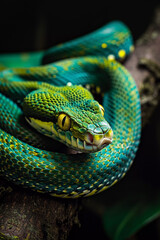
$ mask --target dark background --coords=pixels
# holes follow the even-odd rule
[[[9,1],[1,1],[0,8],[0,53],[11,52],[32,51],[45,49],[58,43],[63,42],[82,35],[100,27],[112,20],[122,20],[128,25],[132,32],[135,40],[146,30],[152,15],[152,11],[158,2],[159,1],[153,0],[152,2],[144,1],[146,2],[125,1],[125,3],[121,1],[95,1],[83,3],[78,1],[69,4],[67,1],[23,1]]]

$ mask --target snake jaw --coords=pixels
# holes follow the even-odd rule
[[[98,147],[99,148],[109,145],[111,142],[112,144],[112,139],[110,138],[105,137],[99,142]]]

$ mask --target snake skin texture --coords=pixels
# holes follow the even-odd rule
[[[119,21],[110,23],[96,31],[83,37],[71,41],[54,47],[44,52],[23,54],[3,55],[0,56],[1,69],[0,78],[0,174],[9,180],[16,184],[33,189],[39,192],[48,193],[53,196],[68,198],[75,198],[85,196],[89,196],[102,191],[110,187],[123,177],[130,167],[133,161],[140,141],[141,123],[141,115],[139,94],[134,80],[127,70],[119,63],[115,60],[123,60],[129,53],[133,51],[133,43],[131,34],[127,27]],[[57,142],[39,133],[29,125],[25,119],[23,111],[30,116],[33,111],[34,118],[38,118],[37,111],[43,112],[37,103],[35,111],[25,106],[24,100],[33,94],[34,91],[42,92],[41,98],[47,98],[44,95],[44,89],[49,92],[53,89],[61,93],[65,86],[70,96],[74,95],[77,101],[85,99],[87,96],[92,99],[89,92],[80,86],[89,86],[90,84],[95,85],[98,93],[101,89],[103,93],[104,120],[101,115],[97,126],[102,129],[104,125],[101,123],[106,119],[113,131],[113,140],[111,144],[96,152],[92,152],[72,154],[53,152],[52,148]],[[51,121],[48,117],[53,106],[47,108],[42,118],[43,122]],[[77,119],[76,110],[70,102],[67,106],[68,108],[68,115],[75,113]],[[66,137],[69,144],[72,144],[73,137],[69,131]],[[89,124],[79,122],[80,127],[88,128]],[[55,102],[57,109],[61,102]],[[53,116],[53,121],[56,125],[56,116]],[[87,112],[87,105],[84,104],[84,108]],[[81,93],[76,89],[82,89]]]

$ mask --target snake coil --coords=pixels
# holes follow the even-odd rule
[[[83,196],[89,196],[93,194],[101,192],[114,184],[123,177],[132,164],[134,158],[139,144],[141,127],[141,116],[139,94],[134,80],[126,69],[114,59],[121,60],[133,50],[133,44],[130,32],[126,26],[122,23],[117,21],[109,24],[92,33],[80,38],[54,47],[44,52],[26,54],[0,55],[1,66],[6,66],[0,74],[0,174],[16,184],[24,186],[40,192],[46,192],[54,196],[70,198],[75,198]],[[84,153],[74,155],[55,152],[45,149],[46,145],[50,144],[48,138],[31,129],[25,120],[20,103],[23,98],[30,92],[48,83],[56,87],[61,86],[65,86],[68,82],[73,85],[85,85],[94,84],[99,86],[105,91],[103,99],[103,106],[105,110],[105,118],[110,124],[113,130],[113,142],[98,152]],[[75,94],[76,88],[71,90],[71,94]]]

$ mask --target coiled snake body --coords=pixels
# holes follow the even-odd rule
[[[5,55],[0,56],[1,66],[6,66],[0,74],[0,174],[17,184],[23,185],[37,191],[49,193],[54,196],[75,198],[82,196],[88,196],[103,191],[114,184],[125,175],[133,160],[139,144],[141,125],[141,117],[139,95],[134,80],[125,68],[114,59],[121,60],[133,50],[132,38],[127,27],[122,22],[113,22],[84,37],[57,46],[43,52],[29,54]],[[83,153],[77,154],[68,154],[53,152],[52,147],[57,144],[51,137]],[[103,107],[94,99],[90,92],[81,86],[89,87],[90,83],[96,85],[97,93],[102,89],[104,93],[103,102]]]

